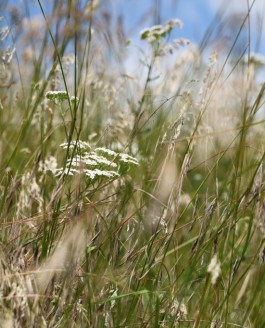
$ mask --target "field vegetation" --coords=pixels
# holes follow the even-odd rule
[[[180,19],[161,21],[156,0],[153,10],[142,22],[147,28],[137,30],[137,35],[128,35],[122,17],[112,11],[108,1],[37,1],[33,12],[26,0],[15,6],[5,0],[1,6],[0,42],[0,327],[207,327],[211,328],[228,327],[265,328],[264,306],[265,302],[265,215],[264,142],[265,134],[263,66],[265,62],[262,56],[252,52],[252,11],[256,3],[250,4],[244,15],[234,17],[218,14],[201,42],[195,43],[181,37],[185,27]]]

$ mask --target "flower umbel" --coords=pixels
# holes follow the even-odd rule
[[[132,165],[139,165],[138,160],[130,155],[122,153],[118,153],[106,148],[100,147],[95,149],[95,151],[91,151],[90,144],[84,141],[79,140],[75,141],[71,141],[68,145],[68,143],[64,143],[60,145],[63,149],[71,151],[66,161],[66,167],[57,169],[54,176],[68,175],[72,176],[76,174],[84,174],[88,178],[93,181],[99,178],[105,178],[114,179],[127,172]]]
[[[153,42],[159,41],[160,38],[165,38],[175,27],[177,24],[181,29],[183,26],[182,21],[178,19],[175,19],[168,21],[164,26],[160,25],[156,25],[149,28],[144,29],[140,34],[141,39],[146,40],[150,43],[155,43]]]
[[[48,99],[53,101],[54,103],[57,99],[60,102],[64,101],[62,100],[66,100],[68,99],[68,95],[66,91],[48,91],[46,94],[46,98],[48,98]]]

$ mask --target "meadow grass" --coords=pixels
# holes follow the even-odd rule
[[[256,74],[263,61],[248,51],[244,58],[235,51],[242,33],[250,26],[250,13],[243,17],[229,44],[219,53],[209,48],[210,58],[204,55],[205,39],[200,49],[182,38],[174,41],[169,37],[173,30],[183,26],[179,19],[141,31],[142,48],[129,66],[124,59],[134,48],[126,41],[120,20],[115,27],[109,27],[110,18],[96,1],[63,3],[53,1],[52,15],[47,14],[44,2],[38,1],[39,16],[35,22],[26,9],[24,14],[10,6],[2,22],[0,112],[0,275],[0,327],[265,327],[264,306],[265,243],[264,154],[264,84],[257,83]],[[16,52],[7,48],[8,37],[20,46]],[[4,26],[7,21],[10,30],[8,35]],[[250,32],[246,42],[252,41]]]

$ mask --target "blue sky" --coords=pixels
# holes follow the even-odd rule
[[[180,18],[184,24],[184,28],[181,34],[185,37],[194,40],[201,36],[212,17],[212,10],[205,5],[205,1],[184,0],[180,1],[164,0],[161,4],[160,18],[162,23],[172,18]],[[131,0],[125,1],[121,0],[112,1],[114,7],[116,2],[120,4],[116,5],[126,18],[125,21],[129,31],[134,25],[136,29],[143,28],[144,24],[141,26],[135,26],[135,24],[144,13],[151,12],[151,10],[154,6],[154,1],[150,0],[143,1],[139,0]],[[149,23],[149,26],[155,23],[152,15],[151,14],[145,25]]]
[[[184,24],[184,28],[174,36],[188,38],[193,42],[199,44],[211,23],[213,28],[217,28],[216,14],[219,12],[223,19],[225,18],[224,25],[229,24],[230,29],[228,33],[230,38],[234,39],[238,30],[233,24],[233,20],[238,19],[238,23],[242,22],[247,12],[247,0],[160,0],[160,17],[162,23],[172,18],[180,18]],[[145,15],[151,13],[151,9],[154,8],[154,3],[159,1],[149,0],[111,0],[105,1],[116,15],[123,14],[124,18],[124,23],[127,31],[134,32],[130,36],[136,41],[140,31],[144,27],[154,25],[154,20],[153,15],[149,14],[149,18],[143,24],[139,24],[139,19]],[[257,44],[258,37],[264,37],[265,33],[265,22],[261,29],[258,26],[265,16],[265,0],[256,0],[252,8],[251,15],[251,50],[254,51],[265,53],[265,43]],[[253,0],[249,0],[250,6]]]
[[[182,31],[177,33],[172,37],[182,37],[190,39],[193,42],[199,44],[202,39],[205,32],[212,22],[214,22],[215,16],[219,9],[222,8],[221,12],[223,17],[233,17],[241,15],[241,22],[247,11],[247,2],[251,4],[253,0],[101,0],[100,2],[111,10],[114,16],[123,15],[125,28],[127,32],[131,32],[129,36],[135,43],[139,37],[139,32],[145,27],[154,25],[154,16],[151,12],[157,2],[160,8],[159,15],[162,23],[172,18],[179,18],[184,22],[184,27]],[[258,26],[265,16],[265,0],[254,0],[254,3],[251,14],[251,31],[252,41],[251,50],[260,52],[265,54],[265,44],[261,42],[258,48],[256,39],[265,35],[265,21],[261,29]],[[18,5],[25,8],[26,1],[32,16],[41,14],[37,0],[7,0],[9,5]],[[53,0],[40,0],[46,12],[51,10],[52,6]],[[140,25],[139,21],[144,16],[147,18]],[[235,35],[238,30],[235,29],[233,31]],[[62,0],[67,3],[69,0]],[[84,4],[86,0],[81,0]],[[231,39],[234,36],[230,35]]]
[[[172,38],[187,38],[197,45],[200,46],[207,30],[211,26],[210,30],[212,34],[207,44],[214,48],[218,38],[225,40],[225,52],[228,52],[235,38],[240,26],[247,12],[247,2],[251,5],[253,0],[101,0],[102,6],[110,10],[114,18],[122,15],[126,33],[128,38],[132,39],[133,43],[142,47],[144,46],[140,39],[139,34],[142,29],[149,27],[155,24],[153,11],[155,3],[159,4],[159,16],[161,23],[173,18],[177,18],[181,19],[184,25],[183,30],[175,29]],[[265,43],[261,41],[265,36],[265,0],[254,0],[254,4],[251,13],[250,20],[251,50],[265,55]],[[31,17],[38,16],[43,20],[37,0],[9,0],[9,5],[15,4],[25,8],[27,2]],[[247,24],[245,24],[245,29],[241,35],[242,44],[238,54],[242,54],[242,49],[246,49],[248,41],[246,37],[247,35]],[[46,13],[51,12],[53,0],[40,0]],[[219,20],[216,16],[219,11]],[[63,0],[66,4],[69,0]],[[84,4],[87,0],[81,0]]]

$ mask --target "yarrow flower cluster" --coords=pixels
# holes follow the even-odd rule
[[[136,159],[131,156],[127,154],[119,154],[120,158],[120,160],[121,162],[135,165],[138,165],[138,161]]]
[[[149,28],[144,29],[140,34],[140,36],[142,40],[146,40],[150,43],[152,43],[156,42],[160,40],[160,38],[165,38],[178,24],[179,28],[182,28],[183,26],[182,21],[178,19],[175,19],[168,21],[164,26],[160,25],[156,25]]]
[[[74,106],[74,104],[79,102],[79,98],[74,96],[72,96],[70,97],[70,101]]]
[[[48,98],[48,99],[53,101],[54,103],[57,99],[60,102],[64,101],[62,100],[66,100],[68,99],[68,95],[66,91],[48,91],[46,94],[46,98]]]
[[[63,149],[75,150],[75,155],[71,154],[71,152],[66,162],[66,168],[61,168],[56,170],[55,176],[68,175],[72,176],[76,174],[84,174],[91,180],[95,180],[100,177],[103,177],[112,179],[116,178],[125,173],[129,170],[130,166],[135,165],[133,166],[139,165],[137,159],[127,154],[122,153],[118,153],[106,148],[100,147],[92,151],[90,145],[86,142],[78,140],[80,141],[73,141],[69,143],[64,143],[60,145]]]
[[[46,98],[52,101],[56,104],[57,102],[61,103],[69,98],[71,103],[71,104],[75,105],[74,104],[79,102],[79,98],[74,96],[71,96],[69,97],[67,92],[65,91],[48,91],[45,96],[46,96]]]
[[[63,143],[59,146],[62,147],[64,149],[68,149],[69,146],[69,149],[74,149],[75,147],[81,150],[91,149],[90,148],[90,147],[89,143],[82,141],[78,140],[80,141],[71,141],[68,145],[67,141],[66,143]]]

